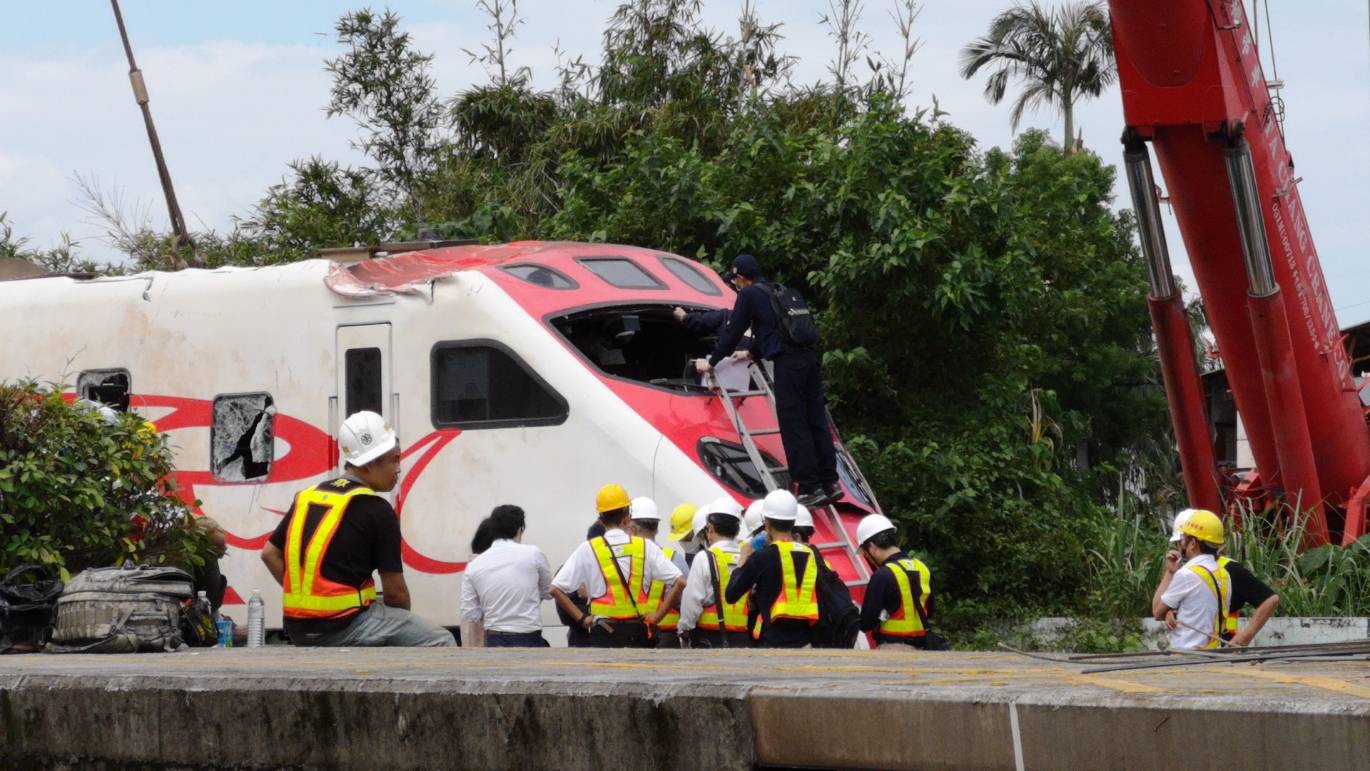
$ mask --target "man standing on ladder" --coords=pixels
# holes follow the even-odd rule
[[[791,477],[796,483],[799,502],[811,507],[830,504],[842,496],[836,469],[836,455],[827,415],[822,373],[818,355],[810,346],[817,342],[816,328],[798,293],[763,279],[758,260],[750,254],[740,254],[732,261],[733,284],[738,287],[737,300],[710,356],[695,363],[699,373],[709,373],[723,359],[734,353],[749,326],[756,341],[752,351],[773,363],[777,419]]]

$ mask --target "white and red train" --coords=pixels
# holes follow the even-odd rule
[[[539,544],[556,566],[585,536],[598,486],[611,481],[658,501],[663,510],[729,493],[741,501],[765,494],[764,486],[718,396],[698,387],[689,364],[713,342],[692,337],[670,314],[674,308],[730,308],[734,295],[715,272],[698,262],[649,249],[603,244],[519,242],[432,248],[351,262],[316,259],[277,267],[153,272],[118,278],[47,277],[0,283],[0,381],[29,377],[68,383],[72,393],[135,411],[154,423],[175,449],[182,493],[226,527],[230,549],[222,567],[231,584],[226,604],[237,604],[258,587],[268,600],[268,623],[279,621],[279,597],[257,554],[297,491],[339,470],[335,433],[341,418],[362,408],[381,412],[399,430],[404,451],[403,481],[391,497],[402,521],[403,553],[416,611],[441,623],[456,624],[458,585],[475,525],[498,503],[517,503],[528,511],[528,542]],[[830,511],[816,512],[817,540],[831,564],[854,584],[866,576],[847,548],[859,518],[878,506],[848,457],[838,454],[845,495]],[[774,427],[775,415],[765,399],[749,398],[739,408],[751,429]],[[783,463],[779,438],[772,434],[755,439],[762,450]],[[557,623],[549,603],[546,622]]]

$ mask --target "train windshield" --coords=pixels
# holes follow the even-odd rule
[[[686,392],[706,393],[693,369],[692,360],[708,355],[716,341],[716,332],[678,322],[673,314],[676,305],[638,303],[581,310],[551,319],[552,326],[602,372],[609,375]],[[708,310],[692,306],[683,306],[685,311]]]

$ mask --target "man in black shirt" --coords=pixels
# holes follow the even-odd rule
[[[455,646],[451,633],[411,613],[408,588],[403,575],[398,516],[387,500],[376,494],[391,491],[399,480],[401,450],[395,433],[376,412],[359,412],[346,419],[338,435],[347,473],[300,493],[262,551],[262,559],[283,590],[284,628],[294,644],[318,646]],[[373,573],[379,571],[384,602],[377,602]]]
[[[753,550],[750,540],[742,544],[738,562],[724,591],[725,601],[730,604],[738,602],[751,591],[750,607],[760,615],[752,631],[759,648],[802,648],[812,644],[813,628],[819,619],[816,593],[817,558],[811,547],[794,541],[793,529],[797,510],[796,498],[786,490],[776,490],[767,495],[764,502],[765,528],[770,542],[761,550]]]
[[[836,501],[842,494],[836,470],[836,456],[827,414],[822,373],[817,353],[811,349],[790,344],[781,334],[777,317],[771,303],[771,283],[760,277],[760,265],[753,255],[741,254],[733,260],[734,281],[738,289],[736,303],[719,335],[715,348],[707,360],[696,362],[699,373],[708,373],[724,358],[734,353],[748,328],[752,330],[751,354],[772,361],[774,368],[776,410],[782,442],[791,474],[798,486],[799,501],[807,506],[825,505]]]
[[[1270,587],[1261,581],[1242,565],[1226,557],[1219,557],[1219,563],[1227,571],[1231,586],[1229,612],[1221,637],[1235,646],[1248,646],[1278,606],[1281,598]],[[1247,606],[1254,609],[1251,619],[1244,628],[1237,629],[1241,609]]]

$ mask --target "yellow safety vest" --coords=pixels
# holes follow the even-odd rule
[[[665,592],[666,583],[658,579],[653,581],[642,609],[644,615],[650,615],[656,612],[660,605]],[[658,628],[664,631],[676,631],[679,618],[679,607],[673,607],[660,621]],[[674,555],[674,549],[669,547],[663,547],[662,551],[667,560],[671,560]]]
[[[1240,609],[1235,607],[1231,607],[1231,597],[1229,597],[1229,606],[1228,613],[1226,614],[1223,638],[1230,640],[1237,632],[1239,627]],[[1217,558],[1218,564],[1226,574],[1226,567],[1232,560],[1226,556]]]
[[[374,581],[368,578],[360,587],[334,582],[323,576],[322,567],[327,550],[340,525],[348,505],[355,496],[376,494],[364,486],[358,486],[341,493],[327,490],[327,486],[344,487],[348,480],[334,480],[302,492],[296,496],[286,537],[283,604],[283,616],[295,619],[326,619],[346,617],[373,603],[376,597]],[[307,544],[303,537],[305,525],[310,513],[320,509],[322,513]]]
[[[1223,563],[1219,564],[1216,572],[1211,572],[1198,565],[1192,565],[1188,567],[1203,580],[1214,593],[1218,602],[1218,610],[1215,615],[1212,627],[1211,638],[1207,640],[1203,646],[1206,650],[1220,647],[1219,639],[1223,631],[1226,621],[1224,613],[1224,598],[1230,598],[1230,579]]]
[[[592,600],[590,606],[592,614],[618,620],[637,619],[644,616],[647,597],[641,590],[645,559],[645,541],[639,537],[633,537],[625,544],[609,544],[603,535],[590,541],[606,585],[605,593]],[[615,559],[623,556],[630,557],[630,569],[625,577]],[[636,582],[640,589],[634,593],[629,585],[625,585],[625,578],[628,583]]]
[[[748,597],[745,595],[735,603],[727,603],[723,597],[716,597],[714,603],[704,607],[697,621],[698,628],[709,631],[718,631],[720,627],[718,608],[721,603],[723,607],[723,626],[726,631],[735,632],[745,632],[747,628],[748,606]],[[717,546],[711,546],[707,551],[713,555],[718,569],[717,581],[714,590],[715,594],[728,586],[734,567],[740,555],[736,552],[727,551]]]
[[[781,590],[770,610],[770,622],[785,619],[806,621],[810,625],[816,624],[819,617],[815,588],[818,572],[815,552],[806,545],[791,541],[779,541],[774,544],[778,548],[782,574]],[[808,557],[802,577],[797,574],[794,553],[806,553]],[[753,632],[755,638],[760,638],[761,622],[759,617]]]
[[[930,594],[930,570],[919,559],[907,558],[884,564],[895,578],[900,594],[900,606],[898,611],[880,624],[879,631],[883,636],[906,637],[925,637],[926,631],[923,620],[927,612],[927,605]],[[919,594],[916,600],[913,594],[910,575],[918,575]]]

